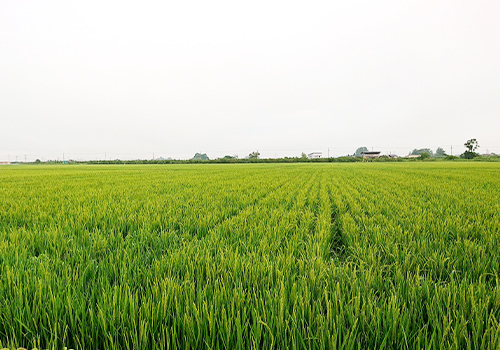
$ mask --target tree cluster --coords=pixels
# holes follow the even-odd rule
[[[475,152],[479,147],[478,141],[474,138],[469,140],[463,145],[465,146],[467,150],[461,155],[461,158],[470,159],[472,159],[478,156],[479,156],[479,154]]]

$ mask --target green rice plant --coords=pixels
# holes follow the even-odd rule
[[[500,293],[498,272],[500,267],[500,167],[494,163],[431,163],[288,164],[45,166],[0,167],[0,347],[109,349],[259,349],[264,348],[319,349],[398,348],[497,349],[500,345]]]

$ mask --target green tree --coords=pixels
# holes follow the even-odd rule
[[[355,151],[354,156],[357,157],[361,157],[363,152],[367,152],[368,150],[368,148],[366,147],[360,147]]]
[[[204,153],[205,154],[197,153],[196,153],[194,157],[193,156],[192,160],[209,160],[209,157]]]
[[[301,157],[301,159],[305,160],[309,158],[307,156],[306,153],[302,152]]]
[[[420,155],[419,159],[424,160],[429,158],[432,156],[427,152],[422,152]]]
[[[467,141],[464,145],[468,150],[469,152],[473,152],[477,150],[480,147],[478,143],[477,139],[474,138]]]
[[[250,159],[259,159],[260,153],[257,151],[253,151],[255,152],[251,152],[248,157]]]
[[[473,139],[468,140],[464,145],[467,149],[461,156],[466,159],[471,159],[479,155],[475,152],[479,147],[480,147],[478,143],[477,139],[473,138]]]
[[[428,156],[433,156],[433,151],[431,149],[427,148],[422,148],[424,149],[414,149],[411,153],[411,155],[421,155],[423,153],[427,153],[430,155]]]
[[[435,154],[433,155],[436,157],[440,157],[440,158],[444,157],[448,156],[447,155],[444,149],[440,147],[439,146],[436,150]]]

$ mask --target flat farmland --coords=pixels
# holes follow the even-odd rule
[[[500,345],[500,163],[415,162],[411,163],[301,164],[4,166],[0,167],[0,347],[102,349],[315,349],[402,348],[498,349]]]

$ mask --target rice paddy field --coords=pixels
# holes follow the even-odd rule
[[[500,349],[500,163],[417,162],[413,163],[172,165],[128,165],[0,166],[0,348],[81,349]]]

